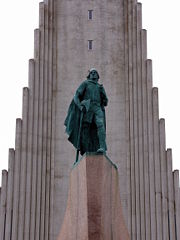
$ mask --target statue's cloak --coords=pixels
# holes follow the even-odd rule
[[[81,155],[82,155],[86,152],[96,152],[99,148],[99,143],[97,133],[97,128],[93,121],[90,125],[90,126],[88,134],[87,133],[84,129],[84,125],[83,118],[82,119],[82,126],[80,131],[79,127],[80,129],[80,121],[82,112],[80,110],[75,103],[74,100],[72,100],[68,110],[67,116],[65,120],[64,125],[66,126],[66,130],[65,130],[68,136],[68,139],[73,145],[77,150],[78,146],[78,136],[80,132],[80,145],[79,143],[80,151]],[[106,125],[105,110],[103,106],[102,108],[104,115],[104,125],[106,129]]]

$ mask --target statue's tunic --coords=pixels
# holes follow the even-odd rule
[[[78,138],[79,129],[80,121],[80,116],[83,112],[82,126],[80,138],[80,150],[82,155],[85,152],[94,152],[101,147],[106,150],[107,150],[105,138],[106,125],[105,122],[105,112],[104,107],[107,106],[108,100],[103,86],[96,81],[89,79],[81,83],[76,92],[73,101],[72,101],[68,111],[68,115],[65,121],[66,131],[69,136],[69,142],[70,140],[77,149],[77,144],[76,142]],[[82,111],[83,107],[83,100],[90,100],[90,105],[88,111]]]
[[[83,120],[84,121],[91,123],[94,115],[97,115],[96,113],[98,112],[98,117],[101,118],[103,117],[104,106],[107,106],[108,101],[103,85],[100,85],[97,81],[89,80],[85,80],[79,87],[77,90],[75,95],[74,98],[75,103],[80,107],[81,105],[81,101],[84,100],[90,100],[90,107],[88,111],[88,112],[85,113]]]

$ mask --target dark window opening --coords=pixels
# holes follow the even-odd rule
[[[93,18],[93,10],[88,10],[88,20],[92,20]]]
[[[88,40],[88,50],[92,50],[93,46],[93,40]]]

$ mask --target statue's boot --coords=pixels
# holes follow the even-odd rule
[[[105,139],[106,137],[104,127],[100,127],[99,129],[98,127],[97,135],[98,133],[99,145],[99,150],[98,148],[97,152],[100,153],[106,152],[107,147],[106,149],[106,143]]]

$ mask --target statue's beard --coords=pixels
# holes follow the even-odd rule
[[[98,81],[98,78],[97,77],[93,77],[92,80],[97,81]]]

